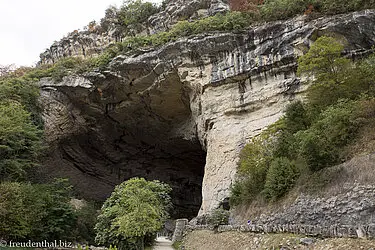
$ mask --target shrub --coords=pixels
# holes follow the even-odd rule
[[[5,103],[11,101],[17,102],[23,106],[26,111],[30,114],[30,117],[33,123],[41,129],[43,125],[41,114],[42,109],[38,101],[39,95],[40,90],[36,83],[37,79],[33,76],[34,69],[28,69],[20,76],[15,75],[4,79],[0,79],[0,100]]]
[[[284,117],[284,120],[285,130],[292,134],[293,134],[301,130],[305,130],[310,124],[310,120],[308,116],[307,112],[302,102],[300,101],[295,101],[287,106]]]
[[[41,141],[42,132],[32,121],[29,114],[20,103],[13,101],[4,101],[0,103],[0,180],[20,180],[25,178],[27,170],[36,165],[38,161],[38,157],[41,152],[42,146],[42,139]]]
[[[254,138],[251,142],[244,147],[240,154],[239,173],[242,176],[246,178],[240,182],[241,187],[236,187],[243,192],[242,196],[248,196],[247,200],[250,200],[256,197],[263,189],[269,162],[272,151],[269,149],[270,145],[266,145],[270,142],[266,142],[261,138]]]
[[[270,199],[275,200],[281,197],[287,193],[294,185],[298,177],[298,171],[296,167],[289,159],[285,158],[275,158],[271,163],[267,174],[264,191],[263,192],[266,198]]]
[[[79,241],[80,242],[86,242],[91,245],[95,244],[95,237],[96,233],[94,228],[97,221],[97,217],[99,214],[95,204],[91,202],[86,202],[84,205],[77,210],[76,209],[77,221],[75,232],[74,235],[75,235],[75,239]]]
[[[317,81],[323,83],[331,82],[335,83],[339,83],[340,76],[343,71],[349,67],[350,60],[345,58],[341,56],[341,52],[344,50],[344,46],[335,39],[334,38],[322,36],[317,39],[310,48],[309,51],[298,59],[298,69],[297,74],[308,73],[306,74],[312,75],[313,74]]]
[[[265,0],[264,4],[260,7],[260,12],[263,19],[269,21],[286,19],[297,15],[301,15],[306,11],[308,6],[311,2],[312,1],[304,0]]]
[[[219,208],[212,211],[211,212],[208,216],[207,219],[207,223],[216,227],[220,225],[226,225],[228,224],[229,216],[229,211],[225,210],[221,208]]]
[[[330,107],[321,114],[308,130],[302,131],[296,135],[300,143],[300,152],[306,161],[309,167],[313,171],[317,171],[321,169],[332,165],[339,162],[339,150],[342,146],[346,145],[353,136],[358,126],[354,112],[357,106],[356,102],[342,101],[337,104],[337,105]]]
[[[115,245],[121,249],[134,249],[143,248],[144,244],[148,244],[154,234],[161,229],[168,216],[168,211],[171,205],[169,193],[171,189],[168,185],[157,181],[146,181],[145,179],[133,178],[117,186],[111,196],[107,199],[102,208],[95,228],[97,232],[96,242],[100,244],[111,245]]]
[[[123,27],[125,27],[124,32],[125,30],[125,35],[134,35],[137,33],[141,32],[144,28],[142,24],[146,24],[147,26],[147,21],[149,17],[159,11],[158,7],[153,3],[149,2],[145,2],[141,0],[125,0],[123,4],[117,14],[118,18],[120,21]]]
[[[15,182],[4,182],[0,184],[0,237],[12,240],[32,240],[34,241],[59,239],[64,240],[72,240],[73,236],[72,233],[75,225],[76,217],[75,213],[69,202],[69,193],[70,187],[65,185],[65,181],[58,181],[51,185],[14,183]]]

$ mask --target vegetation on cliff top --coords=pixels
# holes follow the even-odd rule
[[[298,73],[314,74],[313,85],[308,89],[306,102],[295,101],[287,107],[284,117],[252,140],[242,151],[240,156],[238,180],[232,187],[230,200],[233,205],[249,203],[258,198],[264,198],[268,200],[275,200],[285,195],[297,182],[299,178],[305,179],[347,159],[346,148],[355,139],[362,128],[371,127],[375,121],[375,94],[374,90],[375,70],[375,54],[359,62],[353,62],[341,56],[344,46],[334,39],[329,37],[320,37],[311,47],[308,53],[299,59]]]
[[[375,2],[372,0],[358,0],[347,3],[340,0],[315,0],[311,1],[303,0],[230,0],[231,11],[224,14],[220,13],[212,16],[196,20],[181,20],[171,27],[166,31],[150,35],[147,28],[149,25],[148,17],[161,10],[156,6],[148,2],[140,0],[130,0],[124,2],[123,6],[118,9],[112,6],[106,10],[106,14],[99,25],[95,23],[91,24],[92,30],[99,31],[106,31],[113,29],[117,32],[119,37],[127,37],[122,41],[111,45],[98,56],[84,60],[75,60],[76,66],[64,71],[60,76],[73,73],[81,73],[97,68],[105,68],[113,58],[119,55],[142,48],[153,47],[157,47],[167,43],[175,41],[180,38],[207,32],[222,31],[237,31],[245,29],[252,25],[268,21],[281,20],[304,14],[314,17],[326,15],[345,13],[357,10],[371,8],[375,8]],[[147,31],[147,35],[141,34],[142,31]],[[56,79],[60,81],[61,77]]]

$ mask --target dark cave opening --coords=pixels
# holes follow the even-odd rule
[[[193,91],[182,83],[177,72],[173,71],[164,74],[164,78],[156,80],[154,73],[144,76],[143,69],[139,72],[135,70],[128,72],[123,68],[124,78],[119,78],[108,75],[97,81],[97,91],[89,91],[85,89],[59,88],[59,92],[52,92],[50,97],[67,107],[68,112],[62,116],[55,128],[62,130],[63,137],[58,139],[56,147],[43,165],[50,176],[66,177],[70,179],[76,190],[83,198],[104,201],[111,193],[115,186],[133,177],[142,177],[148,180],[158,180],[170,184],[173,189],[171,196],[174,207],[171,218],[193,218],[198,214],[202,201],[202,186],[206,157],[206,152],[202,147],[197,135],[197,125],[190,106]],[[132,85],[123,81],[125,79],[136,79]],[[60,117],[60,113],[56,107],[57,113],[53,116]]]
[[[171,194],[173,205],[171,213],[171,218],[186,218],[190,219],[197,216],[202,202],[202,185],[206,155],[198,140],[188,140],[181,138],[171,138],[163,140],[141,140],[140,136],[136,139],[125,136],[119,139],[114,132],[109,136],[103,133],[99,134],[93,131],[60,141],[58,150],[54,152],[53,160],[45,163],[49,170],[49,175],[69,178],[79,195],[85,199],[103,201],[111,194],[115,186],[133,177],[142,177],[148,180],[159,180],[169,184],[172,188]]]

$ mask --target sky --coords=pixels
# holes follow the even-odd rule
[[[104,15],[106,8],[111,5],[120,6],[124,0],[0,0],[0,65],[5,65],[14,64],[20,66],[33,66],[39,59],[39,54],[43,52],[55,41],[59,40],[70,32],[78,29],[83,30],[83,27],[93,20],[99,21]],[[148,0],[152,2],[159,2],[162,0]]]

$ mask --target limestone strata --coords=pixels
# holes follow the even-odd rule
[[[52,135],[57,128],[55,139],[56,149],[51,158],[51,172],[56,172],[56,165],[52,161],[59,161],[58,173],[76,177],[75,183],[86,195],[106,197],[114,185],[132,176],[156,178],[172,183],[175,190],[175,203],[180,209],[188,207],[190,214],[197,212],[197,206],[202,205],[198,214],[204,214],[217,207],[229,194],[229,188],[235,177],[239,152],[249,140],[267,126],[279,119],[285,106],[292,100],[299,97],[305,88],[295,76],[297,56],[306,51],[313,40],[322,35],[333,35],[345,41],[347,55],[356,58],[366,54],[375,41],[375,12],[369,10],[354,13],[311,20],[301,17],[286,21],[274,22],[236,33],[211,33],[182,39],[154,50],[139,51],[116,57],[110,64],[107,70],[85,74],[80,81],[75,77],[72,83],[56,83],[51,80],[42,82],[43,101],[48,104],[45,114],[47,135]],[[198,193],[201,187],[203,196],[202,204]]]
[[[169,2],[164,10],[154,15],[149,18],[149,22],[151,26],[151,33],[155,33],[168,30],[171,26],[181,20],[195,19],[205,17],[219,13],[223,13],[229,10],[229,6],[226,0],[175,0]]]
[[[110,45],[123,40],[125,37],[122,33],[121,29],[112,25],[107,32],[100,28],[91,30],[79,31],[77,30],[72,32],[62,39],[53,43],[50,47],[40,54],[40,59],[39,64],[51,64],[57,62],[59,59],[69,57],[77,57],[88,58],[97,56],[99,54]],[[228,11],[229,7],[225,0],[172,0],[166,5],[165,9],[149,18],[147,27],[148,31],[145,29],[142,33],[151,33],[151,34],[167,30],[180,20],[191,20],[209,16]]]

